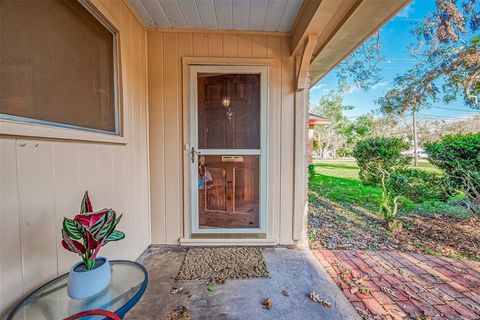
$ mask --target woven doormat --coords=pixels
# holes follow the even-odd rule
[[[262,252],[259,247],[226,247],[224,248],[195,248],[189,249],[178,274],[175,280],[200,280],[223,279],[239,279],[262,278],[268,278],[269,274]]]

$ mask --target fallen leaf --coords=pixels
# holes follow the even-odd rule
[[[272,300],[270,298],[266,298],[260,303],[265,307],[263,308],[270,309],[272,308]]]
[[[332,305],[333,304],[329,301],[325,299],[321,299],[320,298],[319,303],[326,307],[330,308]]]
[[[215,281],[218,285],[223,285],[225,283],[225,279],[220,278],[216,278]]]
[[[397,299],[398,297],[397,293],[393,290],[387,287],[380,287],[381,291],[394,298]]]
[[[352,286],[350,289],[350,293],[353,294],[357,293],[358,291],[359,293],[359,288],[355,286]]]
[[[175,309],[164,317],[164,320],[190,320],[193,318],[187,313],[187,309],[185,306],[181,306],[176,308]]]
[[[281,292],[284,296],[289,297],[289,294],[287,290],[284,290]]]
[[[318,292],[317,294],[315,291],[311,291],[313,292],[310,292],[309,297],[312,301],[317,302],[318,302],[319,298]]]
[[[321,298],[320,297],[317,292],[313,291],[311,293],[310,291],[309,298],[313,301],[319,303],[324,306],[327,307],[331,307],[332,303],[325,299]]]
[[[369,288],[365,286],[361,286],[359,289],[359,292],[363,294],[367,294],[370,293],[370,288]]]
[[[183,289],[183,287],[175,288],[177,287],[172,287],[171,292],[171,294],[176,294],[182,291]]]
[[[357,307],[355,307],[356,312],[364,319],[366,319],[370,317],[370,314],[364,309]]]

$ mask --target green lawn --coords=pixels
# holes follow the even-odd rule
[[[380,202],[381,192],[380,187],[372,186],[364,186],[358,178],[358,167],[355,161],[337,160],[327,160],[314,163],[314,169],[315,175],[310,178],[309,186],[310,191],[321,197],[328,199],[343,205],[358,205],[370,210],[376,211]],[[426,201],[422,203],[415,203],[406,199],[401,199],[401,213],[406,214],[418,214],[427,215],[438,214],[452,217],[461,218],[470,216],[465,209],[451,203],[444,203],[437,201]],[[424,160],[419,163],[418,168],[424,170],[432,172],[441,172],[428,162]]]
[[[355,161],[345,160],[325,160],[325,161],[314,162],[316,172],[323,175],[343,178],[354,179],[359,179],[358,176],[359,169]],[[418,164],[417,169],[426,170],[424,171],[441,173],[441,171],[426,160],[421,160]],[[413,164],[411,167],[414,168]]]

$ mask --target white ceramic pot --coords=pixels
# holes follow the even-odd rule
[[[77,263],[72,267],[68,277],[68,281],[67,292],[70,298],[75,299],[85,299],[94,296],[106,288],[109,284],[111,280],[111,270],[109,262],[105,257],[97,257],[95,265],[93,270],[86,270],[83,261]]]

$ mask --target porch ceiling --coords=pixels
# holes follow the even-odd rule
[[[176,28],[199,29],[238,30],[279,32],[290,32],[304,0],[127,0],[135,10],[148,28]]]

